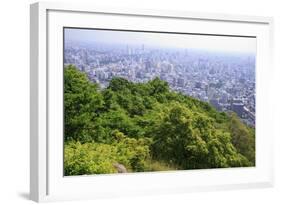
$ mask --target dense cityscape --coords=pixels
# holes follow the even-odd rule
[[[153,79],[157,77],[167,82],[172,90],[182,93],[212,104],[218,111],[233,111],[246,123],[251,126],[255,127],[255,56],[252,54],[220,52],[210,52],[201,50],[189,49],[176,49],[157,47],[150,47],[144,44],[136,45],[127,44],[121,45],[115,45],[91,43],[71,42],[66,42],[64,52],[64,65],[74,64],[82,71],[86,72],[90,80],[99,84],[101,88],[105,88],[113,77],[122,77],[134,82],[145,82]]]

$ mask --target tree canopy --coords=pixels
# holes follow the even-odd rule
[[[210,104],[170,90],[168,83],[157,78],[145,83],[134,83],[122,78],[113,78],[106,89],[101,90],[98,85],[90,81],[87,76],[72,65],[64,68],[64,125],[65,147],[64,153],[65,159],[65,175],[73,175],[107,173],[116,173],[113,163],[121,163],[130,171],[157,171],[173,169],[191,169],[239,167],[255,166],[255,130],[242,122],[235,113],[218,112]]]

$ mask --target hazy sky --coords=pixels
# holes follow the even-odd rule
[[[71,29],[67,28],[65,31],[65,41],[93,42],[102,43],[131,45],[130,44],[136,45],[140,45],[160,47],[183,48],[188,48],[212,51],[237,52],[256,54],[256,38],[242,37],[219,36],[199,35],[177,34],[158,33],[140,32],[116,31],[101,30],[87,29]]]

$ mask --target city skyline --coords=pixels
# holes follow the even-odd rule
[[[80,70],[86,73],[91,81],[99,84],[101,88],[106,88],[108,84],[113,77],[121,77],[134,82],[144,83],[157,77],[167,82],[172,90],[188,95],[211,104],[219,111],[233,111],[246,123],[255,127],[255,58],[256,38],[251,38],[216,36],[205,36],[201,35],[148,33],[140,32],[109,31],[78,29],[65,29],[64,61],[64,65],[73,64]],[[219,46],[212,50],[209,47],[219,42]],[[176,42],[182,42],[182,48],[178,47]],[[192,47],[185,46],[193,40]],[[164,42],[162,46],[158,46],[156,42]],[[107,41],[110,37],[115,41],[111,44],[113,40]],[[240,46],[240,53],[236,52]],[[130,44],[134,38],[135,42]],[[90,37],[96,40],[89,40]],[[225,51],[221,50],[225,47]],[[80,34],[73,37],[80,32]]]

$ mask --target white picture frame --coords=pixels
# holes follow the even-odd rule
[[[273,186],[273,132],[270,128],[271,114],[265,109],[271,104],[267,94],[271,87],[270,80],[273,67],[272,62],[273,30],[273,19],[269,17],[248,16],[190,12],[107,8],[98,8],[93,5],[66,3],[55,3],[39,2],[31,5],[30,14],[30,122],[30,199],[39,202],[44,201],[65,200],[150,194],[171,193],[194,191],[217,190],[260,187],[268,187]],[[62,59],[63,51],[62,46],[62,30],[64,26],[75,27],[97,27],[153,30],[174,31],[184,32],[183,27],[189,27],[190,32],[201,33],[231,35],[257,36],[257,60],[256,77],[257,83],[256,154],[256,166],[252,168],[240,168],[182,171],[155,173],[143,173],[119,175],[108,175],[63,177],[63,157],[62,113],[62,72],[63,68]]]

